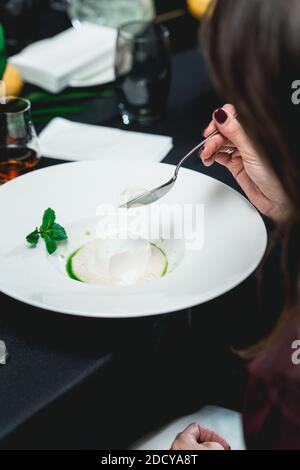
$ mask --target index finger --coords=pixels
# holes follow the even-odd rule
[[[203,135],[204,137],[208,137],[209,135],[210,134],[216,130],[216,126],[214,120],[215,119],[212,119],[207,128],[203,131]],[[230,104],[226,103],[222,108],[226,111],[233,115],[235,115],[236,114],[236,110],[234,106]]]

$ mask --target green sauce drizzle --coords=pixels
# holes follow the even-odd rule
[[[165,267],[161,274],[161,277],[164,277],[166,274],[168,270],[168,260],[166,255],[164,251],[159,247],[155,244],[150,242],[150,245],[156,248],[161,252],[165,259],[166,265],[165,263]]]
[[[78,252],[79,252],[82,247],[80,247],[80,248],[74,251],[68,258],[66,264],[66,270],[70,278],[77,281],[82,282],[83,282],[80,278],[79,279],[73,271],[73,268],[72,263],[73,259]]]
[[[73,268],[73,264],[72,266],[73,259],[77,253],[81,250],[82,246],[69,255],[69,256],[66,263],[66,269],[67,273],[71,279],[81,282],[84,282],[74,273]],[[161,274],[161,278],[165,276],[168,270],[168,262],[167,257],[164,251],[159,247],[153,243],[150,243],[150,245],[156,248],[161,252],[165,259],[165,265],[164,269]]]

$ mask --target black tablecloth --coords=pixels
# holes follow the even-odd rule
[[[0,338],[5,341],[11,355],[9,363],[0,368],[0,448],[47,448],[58,449],[77,448],[104,449],[123,448],[144,433],[171,418],[187,412],[208,401],[216,401],[239,407],[243,382],[238,360],[230,353],[230,345],[234,339],[249,335],[251,327],[253,314],[251,299],[252,280],[248,281],[228,294],[192,310],[163,316],[128,320],[86,319],[61,315],[33,308],[0,294]],[[199,50],[191,50],[174,57],[173,80],[167,113],[164,119],[149,131],[173,136],[174,148],[166,158],[165,162],[176,163],[185,152],[199,141],[200,136],[219,100],[212,90]],[[120,126],[115,99],[110,97],[91,101],[87,111],[77,115],[72,115],[72,119],[87,123]],[[219,165],[206,170],[196,157],[187,163],[190,168],[207,173],[235,187],[232,177]],[[42,166],[54,164],[58,161],[43,159]],[[247,309],[243,301],[248,294]]]

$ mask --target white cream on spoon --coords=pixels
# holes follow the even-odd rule
[[[148,190],[138,187],[131,187],[133,188],[128,188],[123,191],[120,196],[120,206],[126,205],[128,202],[144,194]]]

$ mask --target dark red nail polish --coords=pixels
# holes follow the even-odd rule
[[[228,117],[227,113],[221,108],[220,108],[214,112],[214,117],[219,124],[224,124],[226,121]]]

